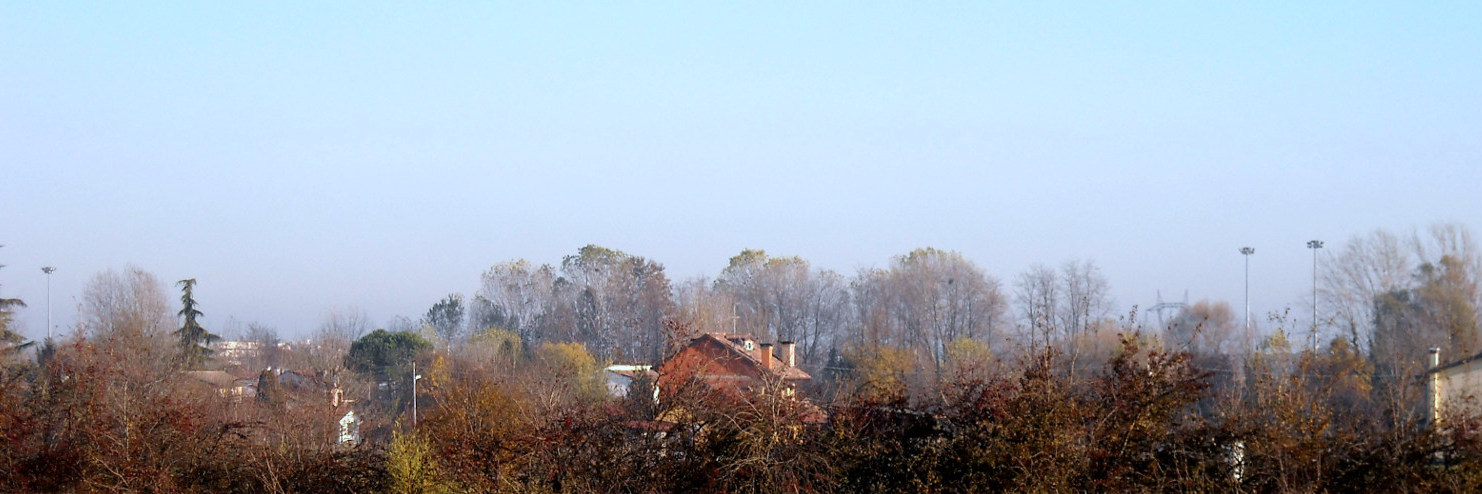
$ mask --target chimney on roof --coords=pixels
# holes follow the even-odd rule
[[[764,343],[760,345],[759,359],[764,369],[771,370],[774,364],[773,359],[774,361],[772,350],[772,344],[768,343]]]
[[[780,343],[781,347],[781,361],[788,367],[796,367],[796,344],[792,341],[784,341]]]

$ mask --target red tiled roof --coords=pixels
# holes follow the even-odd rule
[[[708,338],[721,344],[732,352],[738,355],[747,362],[758,369],[764,369],[778,374],[785,380],[791,381],[802,380],[810,380],[812,375],[794,366],[782,366],[774,365],[774,368],[766,369],[758,358],[751,352],[747,351],[736,340],[743,340],[752,339],[751,335],[744,335],[720,333],[707,333],[699,337],[691,340],[691,346],[704,339]]]

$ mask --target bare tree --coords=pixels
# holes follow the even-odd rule
[[[799,257],[771,257],[761,250],[748,249],[734,257],[715,283],[716,291],[726,294],[733,304],[731,309],[735,319],[732,324],[737,332],[749,333],[772,341],[793,341],[798,343],[801,360],[817,363],[847,320],[848,292],[842,277],[831,271],[814,271],[806,260]]]
[[[367,312],[360,307],[348,307],[331,309],[322,316],[319,328],[320,333],[332,335],[350,342],[358,339],[370,330],[373,324]]]
[[[470,320],[478,326],[475,331],[491,327],[498,327],[516,332],[528,344],[538,344],[542,335],[541,326],[547,322],[541,318],[554,307],[553,293],[556,277],[554,269],[550,265],[535,266],[523,259],[494,265],[482,275],[482,285],[471,308]]]
[[[665,323],[673,317],[675,309],[671,284],[665,273],[662,265],[654,261],[634,256],[629,259],[624,274],[617,279],[619,295],[616,299],[617,307],[625,308],[626,314],[620,327],[618,353],[613,357],[626,357],[629,361],[657,363],[662,357],[665,340],[663,328]]]
[[[1482,254],[1468,229],[1460,224],[1441,223],[1432,225],[1428,230],[1430,242],[1415,241],[1418,259],[1423,270],[1429,265],[1429,270],[1421,272],[1421,283],[1434,288],[1444,288],[1445,293],[1432,293],[1430,298],[1437,307],[1431,314],[1447,327],[1455,350],[1469,355],[1477,350],[1477,327],[1482,321],[1482,314],[1477,311],[1482,305],[1482,288],[1478,287],[1482,277]],[[1433,273],[1441,278],[1426,278]]]
[[[483,275],[483,285],[473,304],[474,318],[481,325],[514,330],[527,348],[551,341],[571,341],[583,343],[598,358],[631,361],[655,361],[663,355],[663,324],[672,317],[674,306],[672,288],[662,265],[651,260],[595,245],[589,245],[562,259],[559,278],[550,266],[534,267],[524,260],[495,265]]]
[[[854,323],[852,316],[854,312],[849,309],[851,292],[844,277],[838,273],[831,270],[823,270],[815,273],[812,277],[807,295],[806,318],[803,323],[800,333],[800,342],[806,342],[800,357],[802,361],[815,366],[823,364],[826,353],[830,350],[840,348],[839,341],[846,328]]]
[[[989,342],[999,334],[1007,303],[999,289],[999,283],[957,252],[923,248],[895,258],[889,270],[865,272],[856,280],[854,294],[859,304],[870,304],[861,308],[862,329],[876,340],[865,343],[873,346],[899,344],[915,350],[921,359],[940,374],[950,343],[962,337]]]
[[[1321,265],[1319,276],[1319,298],[1328,314],[1333,314],[1332,320],[1355,348],[1366,348],[1378,315],[1376,302],[1383,295],[1405,289],[1409,286],[1414,270],[1414,264],[1398,237],[1388,231],[1376,230],[1365,235],[1351,237],[1340,252]]]
[[[736,311],[737,303],[730,292],[719,288],[708,278],[700,276],[679,283],[675,286],[674,295],[677,307],[676,319],[686,326],[701,332],[733,332],[733,324],[737,322]]]
[[[1422,232],[1413,232],[1407,241],[1382,229],[1351,238],[1340,253],[1321,266],[1319,299],[1333,315],[1332,322],[1353,347],[1367,350],[1382,376],[1417,371],[1423,367],[1422,357],[1428,347],[1439,347],[1448,358],[1470,355],[1478,350],[1478,308],[1482,303],[1482,290],[1478,290],[1479,251],[1468,230],[1455,224],[1437,224]]]
[[[121,273],[109,270],[95,274],[84,289],[82,319],[84,328],[89,336],[101,336],[118,333],[153,337],[161,335],[173,328],[172,311],[166,298],[164,288],[155,276],[136,267],[130,266]]]
[[[1049,345],[1050,338],[1054,334],[1057,320],[1057,313],[1061,304],[1060,297],[1061,286],[1059,273],[1053,269],[1041,264],[1034,264],[1025,272],[1020,274],[1015,284],[1016,289],[1015,298],[1032,348]]]
[[[733,301],[732,314],[735,319],[731,324],[735,332],[755,335],[770,339],[776,330],[773,326],[774,315],[780,310],[787,310],[777,308],[770,292],[781,291],[780,287],[768,286],[770,280],[775,285],[779,276],[768,276],[767,270],[768,258],[764,250],[747,249],[730,259],[728,265],[716,279],[715,286],[718,291],[728,294]]]
[[[847,335],[843,346],[868,349],[873,353],[878,353],[882,347],[905,346],[905,342],[898,339],[894,326],[890,297],[890,271],[882,269],[867,268],[859,270],[850,286],[856,314],[854,330]]]
[[[403,315],[394,315],[386,321],[384,329],[393,332],[410,332],[417,333],[421,332],[423,326],[419,321],[415,321],[408,317]]]
[[[1058,271],[1042,264],[1035,264],[1017,277],[1015,284],[1015,301],[1030,348],[1054,345],[1057,335],[1067,351],[1074,354],[1080,346],[1099,339],[1092,334],[1098,328],[1107,326],[1112,303],[1109,294],[1109,283],[1093,261],[1066,261]]]
[[[344,359],[350,348],[352,343],[368,332],[371,326],[369,315],[362,309],[355,307],[332,309],[321,316],[321,323],[309,341],[308,348],[296,348],[294,364],[306,366],[313,370],[333,373],[342,368]]]
[[[244,363],[251,369],[260,369],[268,367],[281,367],[284,363],[284,357],[283,352],[279,345],[281,341],[275,328],[255,322],[247,324],[247,328],[242,338],[246,341],[252,343],[256,349],[256,362]]]
[[[1092,260],[1068,261],[1063,265],[1060,279],[1062,286],[1063,304],[1058,311],[1060,329],[1072,338],[1085,334],[1091,327],[1107,317],[1111,307],[1109,292],[1109,282]]]

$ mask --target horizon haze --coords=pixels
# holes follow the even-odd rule
[[[929,5],[789,4],[716,6],[683,3],[422,5],[323,3],[125,5],[0,2],[0,297],[25,299],[16,319],[28,338],[45,336],[48,265],[54,325],[70,328],[85,283],[97,272],[135,265],[167,283],[193,277],[207,329],[260,321],[286,337],[306,337],[330,309],[360,307],[381,327],[397,315],[416,319],[447,293],[474,294],[484,269],[514,259],[553,264],[591,243],[661,262],[672,281],[715,276],[744,248],[800,258],[847,276],[923,246],[958,251],[1005,285],[1031,266],[1092,259],[1109,279],[1117,315],[1164,300],[1243,302],[1243,247],[1250,246],[1251,320],[1288,309],[1298,327],[1309,322],[1314,238],[1330,257],[1350,238],[1382,228],[1405,236],[1439,222],[1482,228],[1482,23],[1482,4],[1471,2],[1377,5],[1258,3],[1236,5],[947,3]]]

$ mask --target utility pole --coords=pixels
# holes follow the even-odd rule
[[[1310,342],[1312,350],[1316,353],[1317,347],[1317,337],[1316,337],[1318,321],[1317,304],[1317,258],[1318,250],[1324,246],[1322,240],[1312,240],[1307,242],[1307,247],[1313,250],[1313,272],[1312,311],[1313,315],[1312,324],[1310,335]]]
[[[53,336],[53,328],[51,314],[52,314],[50,302],[51,284],[51,274],[56,271],[56,268],[51,266],[41,267],[42,272],[46,274],[47,282],[47,295],[46,299],[47,309],[47,335],[48,345]]]

